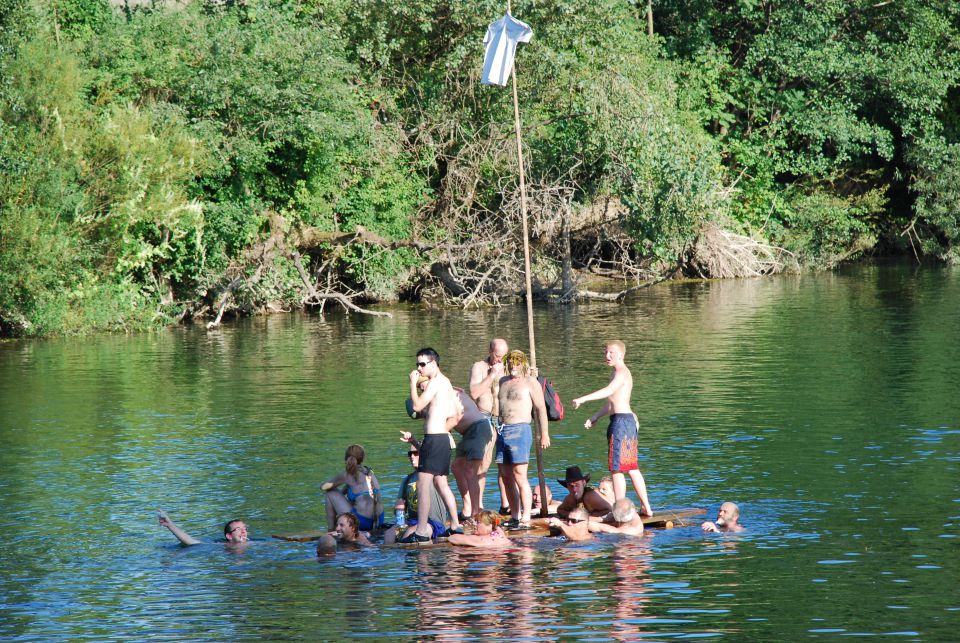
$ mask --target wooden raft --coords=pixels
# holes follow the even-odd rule
[[[653,516],[643,517],[645,527],[651,529],[682,527],[694,524],[686,519],[704,515],[708,512],[703,508],[686,508],[668,509],[656,509]],[[550,529],[545,518],[535,518],[531,521],[533,528],[528,530],[507,530],[506,534],[512,538],[541,537],[550,535]],[[308,530],[300,532],[273,534],[273,538],[289,541],[302,542],[316,541],[328,532],[324,530]],[[447,544],[447,539],[443,538],[433,543],[411,544],[396,543],[392,545],[384,545],[390,547],[415,549]]]

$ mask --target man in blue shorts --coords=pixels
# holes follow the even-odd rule
[[[501,424],[498,430],[496,448],[496,460],[499,472],[510,495],[511,519],[504,525],[508,529],[529,529],[532,506],[532,492],[527,476],[529,457],[533,439],[531,426],[536,409],[536,421],[540,432],[541,448],[545,449],[550,446],[548,419],[542,388],[536,378],[530,375],[529,361],[522,351],[510,351],[505,361],[510,374],[500,381],[498,397]]]

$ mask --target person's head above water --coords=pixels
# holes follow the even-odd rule
[[[248,533],[246,524],[241,520],[235,519],[227,522],[223,528],[225,538],[228,542],[237,543],[247,542],[248,538]]]

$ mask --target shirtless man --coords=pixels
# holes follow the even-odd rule
[[[450,513],[451,533],[460,529],[455,498],[448,484],[447,477],[449,473],[451,452],[448,420],[462,414],[457,397],[449,380],[439,369],[439,354],[431,348],[423,348],[416,354],[416,369],[410,373],[410,395],[413,410],[418,413],[425,411],[423,441],[419,446],[420,461],[417,486],[418,500],[418,522],[416,530],[400,542],[428,542],[432,540],[432,530],[429,523],[430,505],[430,488],[435,486]],[[425,389],[421,395],[418,384],[421,376],[428,378]]]
[[[704,522],[701,526],[704,532],[731,532],[735,533],[743,531],[745,529],[739,522],[739,508],[734,502],[724,502],[719,508],[717,517],[715,522]]]
[[[607,431],[608,447],[608,465],[613,479],[615,499],[626,497],[626,485],[624,473],[628,473],[639,497],[643,514],[652,516],[652,511],[648,498],[644,479],[638,468],[638,430],[636,417],[631,410],[630,401],[633,385],[632,374],[624,363],[625,345],[621,340],[612,340],[605,344],[605,363],[613,369],[608,385],[601,389],[573,400],[572,405],[575,410],[588,401],[606,399],[605,404],[584,423],[586,429],[591,429],[602,416],[611,415],[611,420]]]
[[[504,481],[509,494],[512,519],[505,526],[509,529],[530,529],[532,501],[532,492],[527,476],[529,458],[533,437],[531,425],[535,418],[541,437],[540,447],[546,450],[550,445],[548,418],[542,388],[536,378],[530,375],[529,363],[525,354],[520,351],[511,351],[505,360],[511,374],[501,379],[498,398],[501,424],[499,428],[496,446],[496,459],[500,476]]]
[[[492,458],[492,449],[495,434],[489,414],[484,414],[465,390],[454,387],[463,411],[452,428],[463,436],[457,447],[452,469],[463,501],[463,517],[471,517],[477,512],[483,509],[482,495],[486,477]]]
[[[570,512],[564,521],[557,518],[549,518],[547,523],[549,527],[559,530],[562,535],[571,541],[581,541],[588,540],[593,538],[589,528],[589,514],[585,509],[577,508]]]
[[[629,498],[621,498],[615,502],[610,513],[600,521],[590,521],[589,526],[590,531],[635,536],[641,536],[644,532],[644,523],[636,511],[634,503]]]
[[[498,396],[500,379],[505,375],[503,361],[508,351],[508,345],[505,339],[495,338],[490,341],[488,349],[488,355],[485,359],[475,362],[471,368],[469,380],[469,390],[470,396],[476,403],[480,411],[491,417],[494,430],[498,429],[499,407]],[[507,509],[510,495],[506,490],[502,476],[498,480],[501,498],[501,514]],[[489,468],[493,454],[493,447],[485,453],[485,468]],[[480,493],[482,498],[485,482],[485,475],[481,480]]]
[[[584,509],[592,516],[603,516],[611,512],[611,505],[593,488],[586,486],[591,475],[582,473],[579,466],[567,467],[565,479],[558,479],[558,482],[568,490],[568,494],[557,509],[557,514],[562,517],[566,517],[575,509],[580,508]]]

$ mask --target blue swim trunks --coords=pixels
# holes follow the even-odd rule
[[[638,429],[633,414],[613,414],[607,431],[608,447],[608,465],[610,473],[625,472],[638,469]]]
[[[446,531],[446,527],[443,525],[431,519],[427,519],[432,531],[432,537],[435,539],[441,537]],[[407,526],[414,526],[418,525],[418,519],[414,518],[408,518],[407,522]],[[398,537],[403,535],[398,533]]]
[[[498,430],[498,435],[496,443],[496,463],[501,464],[525,464],[529,462],[530,452],[532,445],[532,429],[530,423],[502,424]]]

